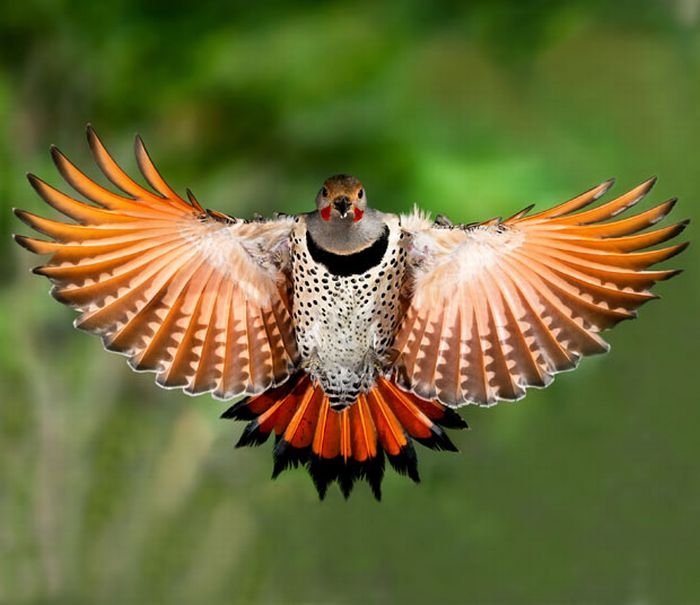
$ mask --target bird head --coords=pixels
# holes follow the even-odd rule
[[[327,222],[336,221],[359,222],[362,218],[367,207],[366,194],[362,184],[356,177],[341,174],[327,178],[317,196],[316,201],[317,208],[322,219]]]

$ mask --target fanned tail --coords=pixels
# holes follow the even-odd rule
[[[384,473],[385,457],[397,472],[408,475],[415,482],[419,481],[416,454],[412,444],[414,440],[431,449],[458,451],[443,429],[448,428],[462,429],[468,426],[455,411],[435,401],[428,401],[401,389],[388,378],[380,377],[372,390],[359,396],[355,403],[339,412],[330,407],[329,399],[320,386],[313,384],[305,372],[299,372],[281,386],[242,400],[227,410],[221,417],[249,421],[236,447],[262,445],[274,431],[275,436],[273,478],[288,468],[301,465],[307,468],[322,500],[331,482],[337,481],[343,494],[347,499],[357,479],[366,480],[378,501],[381,497],[381,483]]]

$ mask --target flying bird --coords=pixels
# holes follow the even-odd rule
[[[127,176],[88,125],[87,138],[96,163],[118,192],[89,179],[54,146],[50,153],[64,180],[90,203],[68,196],[30,173],[29,183],[48,204],[75,222],[61,222],[16,209],[19,219],[49,239],[15,235],[18,244],[50,259],[33,271],[52,280],[52,297],[80,312],[73,325],[100,337],[106,349],[124,354],[133,370],[155,372],[158,385],[226,400],[240,398],[222,417],[248,421],[237,446],[260,445],[275,433],[273,477],[291,466],[306,466],[322,499],[333,481],[347,498],[358,478],[366,480],[378,500],[386,461],[417,482],[419,477],[413,441],[433,449],[457,451],[445,430],[467,428],[455,409],[468,403],[484,406],[524,397],[527,388],[548,386],[556,373],[574,368],[582,357],[608,351],[600,332],[636,315],[636,308],[655,297],[649,287],[680,272],[648,268],[681,252],[688,243],[654,247],[679,235],[689,221],[647,230],[672,210],[674,198],[629,217],[610,220],[638,203],[654,185],[653,178],[604,204],[593,204],[613,186],[611,179],[553,208],[532,214],[530,206],[506,219],[457,225],[440,215],[435,221],[418,209],[400,216],[373,209],[361,181],[349,175],[334,175],[324,182],[309,213],[245,220],[204,208],[189,190],[184,200],[166,183],[153,164],[140,137],[135,140],[135,157],[149,188]]]

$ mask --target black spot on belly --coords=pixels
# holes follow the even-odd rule
[[[383,233],[373,244],[358,252],[345,255],[332,253],[322,249],[315,243],[308,231],[306,235],[307,245],[310,254],[314,261],[323,264],[330,273],[337,276],[348,276],[364,273],[381,263],[388,246],[389,228],[385,226]]]

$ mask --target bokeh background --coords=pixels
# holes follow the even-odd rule
[[[682,198],[674,218],[700,217],[700,0],[609,2],[603,0],[374,3],[155,1],[28,0],[0,5],[0,603],[630,603],[700,603],[700,510],[698,364],[700,288],[697,246],[670,262],[687,272],[657,289],[663,297],[611,334],[612,353],[593,359],[517,405],[462,409],[473,430],[454,435],[459,455],[420,450],[421,486],[388,471],[382,504],[375,503],[363,483],[346,503],[335,488],[321,504],[305,471],[289,472],[270,482],[271,448],[233,450],[243,425],[217,420],[224,403],[157,389],[150,375],[132,374],[122,358],[104,353],[98,340],[71,329],[72,313],[47,297],[48,283],[27,271],[37,260],[11,242],[11,232],[28,232],[9,211],[12,206],[46,212],[23,178],[28,170],[59,184],[47,150],[53,142],[94,176],[84,137],[84,125],[90,120],[116,156],[133,171],[132,136],[140,131],[165,176],[179,192],[190,185],[204,205],[237,215],[308,210],[323,177],[343,170],[361,176],[374,204],[385,210],[405,210],[415,203],[465,222],[514,212],[530,202],[546,207],[615,175],[620,193],[653,174],[661,177],[650,199]]]

